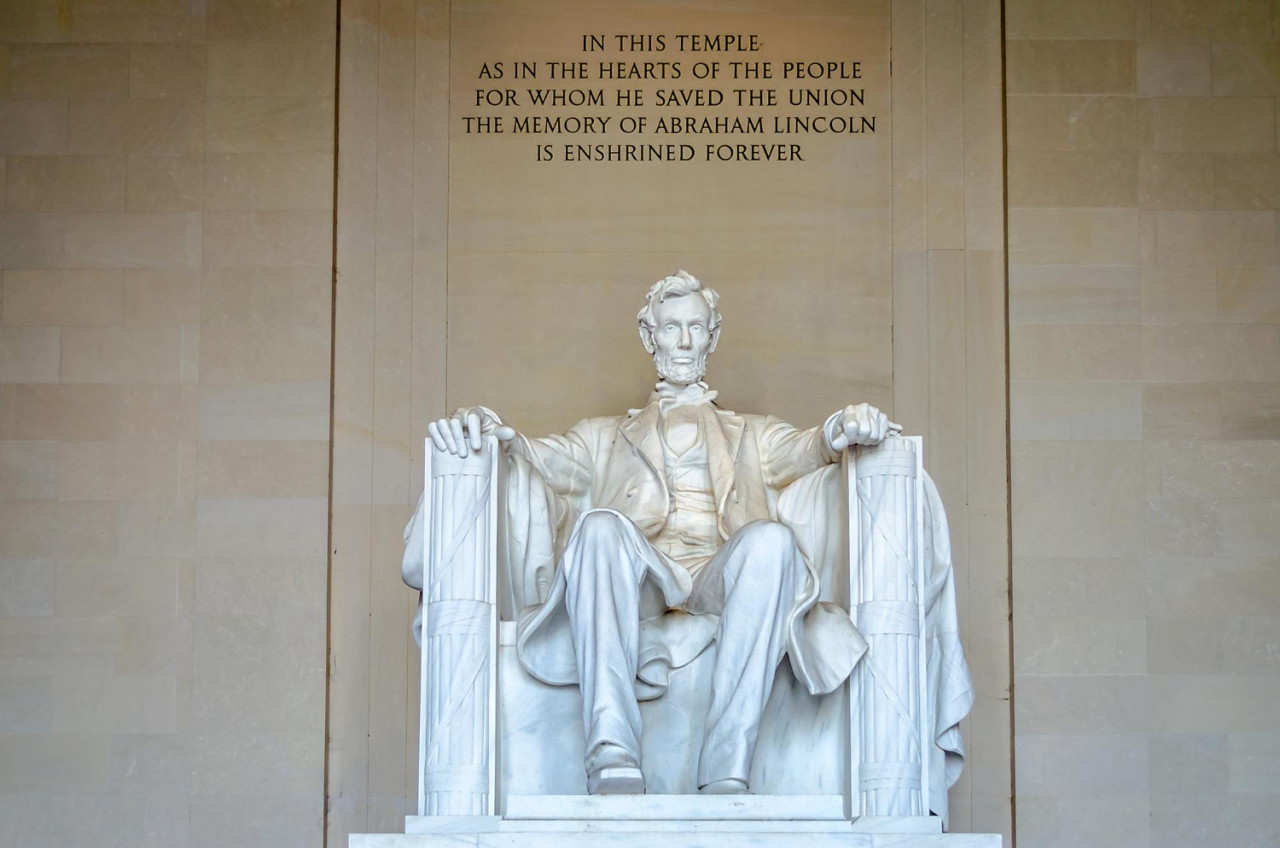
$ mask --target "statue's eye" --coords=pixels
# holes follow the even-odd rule
[[[674,331],[677,327],[673,324],[668,324],[666,325],[665,325],[664,329],[668,331]]]

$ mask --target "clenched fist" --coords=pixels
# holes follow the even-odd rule
[[[865,403],[850,405],[833,415],[828,421],[826,432],[830,447],[837,452],[845,450],[849,445],[876,445],[883,441],[889,434],[901,432],[902,426],[889,420],[887,416],[875,407]]]

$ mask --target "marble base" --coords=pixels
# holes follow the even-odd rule
[[[999,834],[941,834],[937,817],[885,819],[871,817],[851,822],[842,817],[838,796],[752,796],[730,797],[672,796],[605,797],[548,796],[539,808],[518,798],[508,809],[524,818],[489,816],[407,816],[405,835],[377,834],[352,835],[349,848],[597,848],[602,837],[625,848],[659,845],[680,848],[721,848],[725,843],[784,848],[1002,848]],[[565,818],[545,817],[559,811]]]
[[[811,828],[807,822],[667,822],[660,829],[655,822],[630,822],[636,829],[603,831],[589,821],[560,822],[559,828],[536,831],[529,830],[512,832],[504,828],[495,831],[409,834],[352,834],[348,848],[599,848],[603,833],[609,844],[621,848],[649,848],[653,846],[676,848],[722,848],[726,843],[763,848],[1003,848],[1000,834],[942,834],[854,833],[846,821],[842,829],[829,829],[835,822],[820,822],[823,828]],[[765,824],[780,826],[766,828]]]
[[[557,796],[507,796],[504,823],[513,824],[517,821],[598,820],[653,821],[686,820],[691,821],[844,820],[843,799],[840,795],[792,795],[788,796],[750,795],[701,796],[695,795],[656,795],[600,796],[579,795]]]
[[[844,819],[840,795],[793,795],[701,796],[679,795],[612,796],[508,796],[505,816],[407,816],[405,834],[352,834],[349,848],[598,848],[602,838],[622,848],[658,846],[677,848],[721,848],[725,844],[783,848],[1003,848],[999,834],[942,834],[938,817]]]

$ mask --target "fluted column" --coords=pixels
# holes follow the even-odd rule
[[[493,437],[486,437],[481,451],[463,458],[435,450],[429,438],[426,444],[425,546],[419,811],[420,815],[490,815],[494,814],[495,760],[497,611],[496,607],[497,471],[497,443]]]
[[[851,813],[856,816],[928,816],[928,768],[925,695],[924,582],[921,470],[922,440],[918,437],[889,437],[879,446],[855,449],[847,458],[847,478],[850,495],[850,609],[870,648],[855,670],[851,699]]]

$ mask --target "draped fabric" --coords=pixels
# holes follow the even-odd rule
[[[934,741],[929,770],[931,812],[948,821],[947,789],[958,780],[964,765],[965,752],[958,724],[968,715],[975,699],[970,675],[960,640],[948,525],[942,503],[932,479],[924,475],[925,517],[923,556],[927,565],[926,612],[928,718]],[[847,584],[842,572],[846,567],[841,519],[845,507],[840,468],[832,466],[813,473],[792,484],[780,496],[777,507],[780,519],[792,527],[803,553],[815,564],[823,587],[822,600],[833,600],[838,586],[841,591]]]

